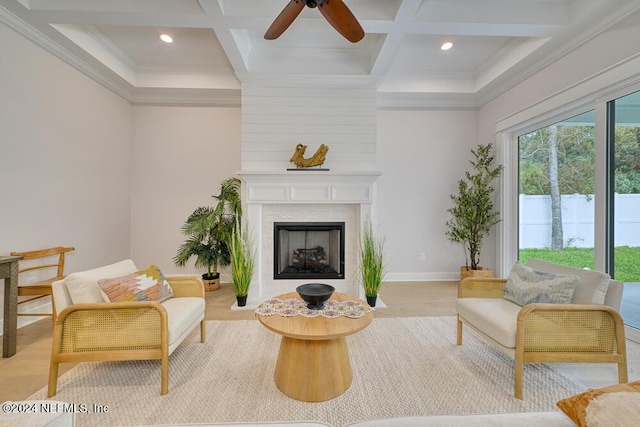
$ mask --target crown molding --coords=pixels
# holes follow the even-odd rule
[[[367,75],[358,76],[350,75],[307,75],[291,74],[287,75],[283,74],[256,74],[244,73],[236,73],[236,75],[243,86],[264,86],[287,87],[344,87],[378,87],[379,78]]]
[[[471,93],[446,93],[386,92],[377,92],[377,107],[381,109],[400,110],[404,109],[425,110],[439,109],[470,110],[478,110],[480,106],[475,95]]]
[[[630,2],[623,7],[619,7],[614,15],[589,23],[588,30],[583,33],[579,36],[565,40],[549,54],[532,64],[529,64],[524,70],[514,73],[511,78],[506,78],[502,77],[499,84],[489,84],[476,92],[479,104],[484,105],[506,92],[570,53],[600,34],[622,19],[640,8],[639,2]]]
[[[86,61],[73,53],[63,46],[10,11],[2,6],[0,6],[0,21],[4,23],[10,28],[71,66],[125,99],[129,100],[132,88],[129,84],[115,78],[91,65]]]
[[[80,25],[75,27],[83,31],[92,38],[114,57],[120,62],[124,64],[128,67],[133,70],[137,69],[137,65],[133,59],[123,51],[114,43],[101,31],[95,25]]]
[[[539,52],[528,62],[519,64],[481,88],[455,85],[468,81],[472,82],[474,76],[464,73],[441,75],[437,73],[405,72],[400,75],[389,72],[379,75],[363,74],[359,75],[255,74],[246,71],[192,76],[192,80],[184,83],[189,88],[168,88],[160,73],[154,73],[153,68],[136,70],[136,82],[130,83],[72,42],[53,26],[36,20],[30,22],[29,15],[19,6],[0,6],[0,21],[16,32],[114,93],[135,105],[202,105],[239,107],[241,103],[241,87],[269,86],[274,87],[335,87],[368,88],[377,91],[377,108],[390,109],[477,109],[515,86],[596,36],[632,11],[640,8],[640,2],[634,0],[628,2],[613,15],[597,22],[591,22],[587,31],[576,37],[555,41],[547,53]],[[121,61],[131,66],[131,60],[105,37],[97,28],[90,26],[78,26]],[[175,69],[173,73],[164,73],[165,80],[170,77],[181,78]],[[359,59],[365,58],[369,48],[356,52]],[[235,77],[241,83],[237,88],[227,83]],[[492,62],[503,58],[506,50],[497,53]],[[392,85],[393,79],[402,78],[403,85]],[[337,49],[330,52],[339,57],[344,52]],[[423,82],[422,87],[411,81]],[[426,86],[430,82],[437,86]]]
[[[128,100],[134,105],[157,105],[180,106],[200,106],[223,107],[234,107],[239,108],[241,105],[241,89],[174,89],[152,88],[135,88],[132,97]]]

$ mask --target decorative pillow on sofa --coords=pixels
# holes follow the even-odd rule
[[[620,384],[604,388],[590,390],[559,401],[557,405],[577,426],[581,427],[636,426],[640,424],[640,381]]]
[[[571,302],[577,304],[604,304],[607,293],[609,288],[610,276],[605,273],[593,270],[588,270],[561,265],[533,258],[527,261],[527,266],[537,270],[545,271],[558,274],[573,275],[580,277],[579,284],[576,288]]]
[[[505,288],[504,298],[522,306],[533,303],[571,303],[574,291],[579,281],[577,276],[564,275],[540,271],[516,262],[511,271],[508,277]]]
[[[73,273],[66,276],[65,283],[70,297],[73,304],[90,303],[102,303],[106,301],[98,284],[98,280],[107,277],[116,277],[135,272],[137,268],[131,259],[127,259],[116,263],[80,272]]]
[[[173,297],[173,290],[166,279],[157,266],[152,265],[147,268],[124,276],[113,278],[99,280],[98,284],[110,302],[127,301],[154,301],[161,302]]]

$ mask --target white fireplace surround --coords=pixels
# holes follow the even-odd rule
[[[376,220],[376,182],[381,173],[377,171],[338,172],[314,170],[294,170],[292,171],[241,171],[237,173],[244,182],[243,197],[246,224],[254,244],[256,260],[255,270],[247,301],[247,308],[253,308],[266,299],[288,292],[292,292],[305,280],[273,280],[273,234],[274,222],[299,222],[325,221],[345,222],[345,280],[322,280],[322,282],[333,285],[337,291],[354,295],[364,299],[364,293],[359,283],[357,255],[362,224],[369,218],[375,226]]]

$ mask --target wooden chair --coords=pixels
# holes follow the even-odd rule
[[[56,276],[39,281],[38,282],[29,284],[20,284],[18,287],[18,296],[30,297],[22,300],[17,304],[21,304],[41,298],[52,294],[52,283],[65,277],[64,272],[65,254],[76,249],[73,247],[55,247],[53,248],[22,252],[11,252],[11,255],[23,257],[21,264],[25,261],[43,259],[43,264],[31,265],[33,264],[28,262],[26,267],[19,269],[19,274],[35,270],[56,268]],[[18,313],[18,316],[51,316],[55,318],[55,307],[53,307],[52,313]],[[50,258],[58,256],[57,262],[53,262]],[[45,263],[45,258],[51,262]],[[52,298],[52,305],[54,304]]]

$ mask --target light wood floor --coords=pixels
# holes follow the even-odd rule
[[[51,339],[51,320],[45,319],[19,329],[18,338],[17,354],[9,359],[0,358],[0,402],[23,400],[47,385]],[[384,284],[379,293],[387,308],[376,308],[375,317],[455,316],[456,282],[395,282]],[[231,320],[254,319],[253,310],[231,310],[235,297],[230,286],[223,284],[219,291],[206,293],[207,307],[206,316],[207,320]],[[555,365],[567,375],[590,387],[601,387],[617,382],[617,372],[614,366],[609,364],[587,365],[566,364],[568,365]],[[640,380],[640,344],[628,342],[629,381]],[[74,364],[61,364],[60,375],[72,368]],[[450,332],[455,337],[455,331]]]

